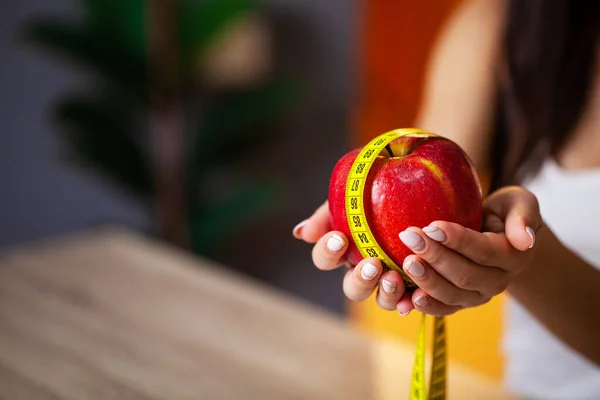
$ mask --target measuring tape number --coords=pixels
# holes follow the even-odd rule
[[[345,198],[345,207],[349,226],[352,237],[362,256],[366,258],[374,257],[380,260],[384,269],[392,269],[398,271],[409,290],[417,287],[404,271],[386,254],[378,243],[369,227],[364,208],[364,190],[368,174],[375,160],[381,152],[389,143],[398,138],[407,135],[429,137],[434,135],[426,130],[412,129],[398,129],[382,134],[371,141],[360,151],[351,168],[346,185]],[[429,399],[427,395],[425,377],[425,340],[426,318],[423,313],[420,325],[416,354],[411,381],[410,400],[442,400],[446,398],[446,351],[445,322],[443,317],[436,317],[434,321],[433,350],[433,358],[429,389]]]

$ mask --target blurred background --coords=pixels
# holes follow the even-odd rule
[[[358,8],[357,1],[254,0],[182,1],[150,7],[142,0],[113,1],[97,0],[5,0],[0,3],[1,114],[4,125],[0,142],[0,183],[3,206],[0,210],[0,247],[104,224],[122,224],[167,240],[340,312],[344,307],[336,273],[321,274],[311,267],[309,247],[292,239],[291,229],[325,199],[331,167],[348,147],[350,129],[348,111],[355,87],[355,50]]]
[[[374,303],[346,304],[341,289],[341,271],[318,272],[310,261],[310,246],[293,239],[291,230],[326,199],[330,172],[338,159],[347,151],[388,130],[411,125],[419,104],[425,65],[438,30],[458,0],[415,1],[405,0],[180,0],[171,2],[138,0],[3,0],[0,4],[0,114],[3,124],[0,140],[0,248],[115,223],[164,240],[340,314],[346,314],[363,329],[393,332],[411,341],[416,338],[417,316],[402,320],[377,309]],[[497,342],[500,334],[500,300],[455,317],[451,355],[497,378],[502,368]]]

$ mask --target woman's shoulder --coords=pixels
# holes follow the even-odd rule
[[[506,5],[507,0],[466,0],[461,3],[448,19],[442,28],[431,55],[426,76],[426,84],[419,116],[416,121],[418,126],[439,133],[452,139],[464,148],[480,171],[487,169],[489,149],[494,125],[494,114],[497,92],[497,72],[500,64]]]
[[[466,0],[459,3],[456,9],[452,14],[446,26],[446,31],[452,31],[460,33],[464,35],[471,35],[475,34],[478,36],[471,36],[471,40],[489,39],[495,36],[500,36],[504,23],[508,0]]]

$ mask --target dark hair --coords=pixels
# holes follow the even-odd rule
[[[587,100],[592,81],[600,27],[600,0],[507,0],[506,21],[503,40],[503,63],[499,75],[499,101],[498,126],[492,148],[492,189],[509,184],[519,183],[529,174],[536,172],[540,167],[545,157],[554,155],[568,137],[578,120]]]

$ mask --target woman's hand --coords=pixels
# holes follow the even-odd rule
[[[294,236],[309,243],[315,243],[312,253],[313,262],[320,270],[331,270],[346,265],[347,269],[343,282],[343,289],[346,296],[350,299],[356,301],[366,300],[378,287],[377,302],[381,308],[388,310],[395,310],[399,301],[405,293],[404,284],[398,272],[394,271],[388,271],[382,274],[382,267],[380,261],[375,258],[364,259],[355,266],[350,266],[346,261],[345,254],[348,247],[348,240],[342,232],[336,231],[331,231],[331,222],[328,204],[326,201],[311,217],[297,225],[293,231]]]
[[[514,277],[532,263],[532,249],[535,242],[535,234],[542,226],[542,221],[537,200],[530,192],[520,187],[513,186],[503,188],[489,196],[484,203],[484,234],[453,223],[438,220],[423,229],[412,227],[400,233],[400,238],[415,254],[404,259],[403,268],[419,287],[413,294],[411,299],[398,307],[415,308],[424,313],[440,316],[452,314],[458,310],[483,304],[506,289]]]
[[[407,315],[414,307],[422,312],[438,316],[449,315],[460,309],[484,304],[494,296],[504,291],[514,276],[531,264],[532,255],[530,250],[535,242],[535,234],[542,226],[537,200],[531,193],[520,187],[506,187],[490,195],[484,203],[484,233],[480,233],[450,222],[436,221],[423,228],[411,227],[400,233],[400,238],[415,254],[407,257],[403,263],[403,269],[420,288],[413,293],[406,293],[402,280],[396,271],[389,271],[381,276],[382,269],[379,260],[372,258],[363,260],[355,267],[349,267],[343,284],[345,296],[358,302],[367,299],[378,286],[377,303],[386,310],[397,309],[401,315]],[[294,228],[294,236],[314,244],[313,261],[319,269],[330,270],[345,264],[345,252],[348,246],[348,240],[343,233],[331,230],[330,217],[326,202],[311,217]]]

